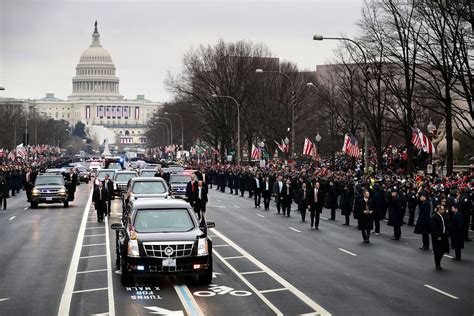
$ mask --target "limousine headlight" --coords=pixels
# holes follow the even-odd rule
[[[199,256],[203,256],[208,255],[208,242],[207,238],[199,238],[198,241],[198,248],[197,255]]]

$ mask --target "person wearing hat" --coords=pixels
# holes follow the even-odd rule
[[[401,236],[401,227],[403,223],[402,202],[398,195],[398,191],[395,186],[391,191],[391,196],[389,200],[389,217],[387,225],[393,227],[394,233],[392,240],[400,240]]]
[[[419,213],[415,227],[414,232],[416,234],[422,234],[422,247],[419,248],[422,250],[429,250],[429,240],[430,226],[431,208],[427,192],[423,191],[419,193]]]
[[[431,216],[430,221],[430,231],[432,238],[433,251],[434,255],[435,265],[437,270],[442,270],[441,264],[441,260],[444,254],[449,252],[449,243],[448,236],[447,219],[445,216],[445,208],[443,204],[439,204],[436,208],[436,212]]]

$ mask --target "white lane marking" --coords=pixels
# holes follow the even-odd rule
[[[260,214],[255,214],[258,216],[262,218],[266,217],[265,216]]]
[[[320,216],[320,218],[324,220],[328,220],[328,218],[323,216]]]
[[[218,202],[222,202],[222,200],[218,199],[215,200]]]
[[[10,221],[16,218],[16,216],[11,216],[13,217],[9,218],[9,222]]]
[[[78,268],[80,255],[82,250],[83,239],[85,232],[88,213],[91,206],[92,200],[92,190],[91,192],[88,201],[84,210],[83,218],[80,226],[76,243],[69,268],[65,286],[61,298],[60,305],[58,311],[58,316],[69,315],[70,307],[76,279],[76,275]]]
[[[353,256],[357,256],[357,254],[353,253],[342,248],[338,248],[339,250],[343,252]]]
[[[85,228],[86,230],[95,229],[105,229],[105,227],[88,227],[90,228]]]
[[[24,210],[28,210],[29,208],[30,207],[25,207]]]
[[[224,259],[229,260],[233,259],[237,259],[246,258],[245,256],[232,256],[228,257],[224,257]]]
[[[289,227],[290,229],[296,232],[300,233],[302,232],[292,227]]]
[[[243,272],[239,273],[242,275],[253,274],[265,273],[265,271],[261,270],[257,270],[259,271],[253,271]]]
[[[232,207],[237,208],[241,208],[239,206],[235,205]]]
[[[113,283],[112,274],[111,259],[111,255],[109,246],[106,246],[107,262],[107,282],[109,290],[108,292],[109,314],[109,316],[115,316],[115,305],[114,300]],[[110,245],[109,231],[110,230],[106,229],[106,245]],[[105,224],[107,228],[108,226],[108,217],[105,218]]]
[[[187,315],[198,316],[200,316],[204,315],[204,314],[195,300],[189,289],[186,285],[174,285],[174,288],[185,310]],[[177,315],[183,315],[181,314],[176,314]],[[175,314],[171,314],[171,315],[175,315]]]
[[[433,290],[449,297],[453,299],[459,299],[459,298],[455,296],[441,290],[427,284],[424,285],[424,286]]]
[[[311,307],[314,311],[319,312],[321,316],[330,316],[331,314],[321,306],[315,302],[306,295],[276,273],[236,244],[231,240],[219,232],[214,228],[212,228],[211,231],[218,236],[227,243],[243,255],[262,270],[264,271],[283,286],[286,288],[306,304]],[[223,261],[233,272],[247,284],[251,288],[256,289],[234,268],[226,261]],[[269,302],[268,303],[272,305],[279,314],[282,314],[278,309]],[[256,292],[257,295],[263,297],[260,293]],[[220,255],[221,261],[223,258]]]
[[[269,293],[281,291],[285,291],[289,289],[286,288],[278,288],[276,289],[263,290],[259,292],[261,293]]]
[[[11,298],[1,298],[0,301],[1,302],[9,300]]]
[[[99,272],[103,272],[108,270],[106,269],[98,269],[94,270],[90,270],[80,271],[76,273],[78,274],[92,273]]]
[[[403,239],[412,239],[416,240],[417,239],[421,239],[418,237],[413,236],[409,236],[407,237],[400,237]]]
[[[83,247],[88,247],[99,246],[106,245],[106,243],[98,243],[94,244],[87,244],[81,246]]]
[[[106,287],[102,288],[96,288],[92,289],[78,290],[73,292],[74,294],[79,293],[91,292],[100,291],[108,290],[108,288]]]
[[[455,257],[445,254],[444,253],[444,257],[450,258],[452,259]]]
[[[85,256],[79,258],[81,259],[86,259],[93,258],[106,257],[106,255],[95,255],[91,256]]]
[[[214,254],[235,274],[243,281],[243,283],[247,285],[264,303],[278,315],[278,316],[283,315],[280,310],[267,299],[264,295],[259,292],[257,288],[256,288],[231,265],[216,251],[213,251],[213,255]]]
[[[93,234],[91,235],[84,235],[84,237],[95,237],[102,236],[106,236],[106,234]]]
[[[150,310],[150,314],[161,315],[183,316],[184,316],[184,314],[182,310],[176,311],[166,309],[156,306],[148,306],[143,308],[147,309],[149,312]]]
[[[221,205],[217,206],[219,208],[225,208],[225,206],[219,206]]]
[[[220,247],[230,247],[230,245],[226,244],[219,244],[217,245],[212,245],[213,248]]]

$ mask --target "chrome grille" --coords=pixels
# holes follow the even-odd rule
[[[178,258],[187,257],[191,256],[194,243],[192,242],[174,242],[176,243],[168,242],[144,242],[143,245],[145,252],[148,257],[161,258]],[[172,254],[167,255],[167,251]]]

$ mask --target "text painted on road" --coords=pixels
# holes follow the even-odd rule
[[[211,284],[213,285],[209,285],[209,290],[207,291],[197,291],[193,293],[195,296],[204,297],[211,297],[217,295],[224,295],[228,294],[234,296],[243,297],[247,296],[251,296],[252,294],[251,292],[243,290],[236,290],[233,288],[226,286],[220,286],[216,284]]]

